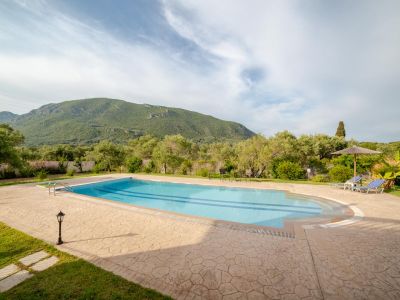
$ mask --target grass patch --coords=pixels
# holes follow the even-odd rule
[[[152,290],[144,288],[109,272],[95,266],[83,260],[58,250],[52,246],[40,240],[34,238],[12,228],[0,222],[0,268],[17,261],[21,258],[37,251],[44,250],[53,255],[56,255],[60,260],[56,265],[44,271],[36,273],[33,277],[27,280],[8,291],[4,293],[0,293],[0,300],[11,299],[26,299],[30,300],[41,299],[156,299],[172,299]]]
[[[389,194],[394,195],[400,197],[400,186],[395,186],[390,190],[388,192]]]
[[[111,174],[109,173],[83,173],[81,174],[76,174],[73,176],[68,176],[64,174],[48,175],[46,179],[42,180],[39,179],[35,177],[27,178],[2,179],[0,181],[0,187],[3,186],[16,185],[20,184],[35,183],[39,183],[49,181],[54,181],[68,179],[80,178],[98,176],[107,174]]]

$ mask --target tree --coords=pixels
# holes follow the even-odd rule
[[[238,169],[243,173],[249,172],[249,177],[260,177],[268,166],[269,160],[270,151],[268,148],[268,142],[266,138],[261,135],[256,135],[251,138],[239,143],[237,146],[238,162]]]
[[[128,144],[127,150],[130,154],[130,155],[143,159],[151,159],[153,151],[159,141],[157,138],[151,135],[145,135],[138,138],[129,141]]]
[[[125,153],[121,146],[114,144],[106,139],[95,146],[93,150],[87,154],[87,160],[94,160],[96,164],[96,169],[99,170],[111,171],[114,170],[123,164],[125,157]]]
[[[22,162],[22,161],[15,147],[23,143],[24,137],[20,132],[15,130],[10,126],[6,124],[0,124],[0,164],[7,164],[13,167],[20,167]]]
[[[133,157],[129,157],[126,161],[126,165],[130,173],[135,173],[140,171],[142,166],[142,159],[138,158],[139,157],[131,156]]]
[[[191,158],[192,150],[192,143],[180,135],[166,135],[164,139],[157,144],[153,151],[153,159],[158,166],[162,168],[164,173],[166,173],[169,171],[173,173],[179,168],[184,161]]]
[[[344,123],[343,121],[340,121],[337,128],[335,136],[336,135],[337,137],[341,137],[345,138],[346,134]]]
[[[278,164],[276,172],[277,173],[277,177],[281,179],[287,179],[292,180],[304,178],[304,169],[297,163],[292,162],[288,161],[283,161]]]

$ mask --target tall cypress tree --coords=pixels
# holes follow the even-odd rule
[[[337,128],[336,132],[336,136],[340,137],[344,137],[343,138],[347,135],[346,134],[344,123],[343,121],[340,121]]]

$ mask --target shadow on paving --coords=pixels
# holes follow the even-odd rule
[[[153,288],[178,299],[197,297],[204,299],[220,299],[224,296],[253,299],[259,298],[264,299],[279,298],[289,294],[317,299],[321,299],[321,295],[308,247],[307,241],[290,238],[268,236],[240,231],[232,231],[232,237],[228,231],[217,228],[210,228],[201,240],[177,247],[166,248],[157,242],[156,238],[141,245],[131,245],[135,250],[127,250],[127,253],[120,255],[107,255],[101,258],[95,258],[91,260],[94,264],[144,286]],[[63,247],[70,248],[71,252],[89,258],[92,254],[76,246],[67,244]],[[140,244],[142,234],[137,233],[137,240]],[[140,248],[150,248],[154,250],[140,251]]]
[[[64,241],[64,244],[68,244],[73,243],[87,241],[99,240],[108,239],[116,238],[127,237],[131,237],[136,235],[138,234],[129,233],[128,234],[124,234],[113,236],[108,236],[93,238],[84,239],[78,240]]]
[[[304,240],[265,236],[243,232],[235,232],[236,240],[231,240],[225,231],[220,231],[216,228],[210,230],[201,241],[188,245],[178,247],[132,252],[126,254],[108,256],[103,259],[96,259],[92,262],[106,269],[111,270],[135,282],[161,291],[180,299],[196,295],[206,299],[220,299],[224,296],[243,298],[279,298],[289,295],[300,298],[307,297],[314,299],[321,299],[320,286],[323,292],[324,299],[400,299],[400,256],[398,250],[400,246],[400,221],[381,218],[366,218],[352,225],[336,228],[307,230],[307,237],[309,244]],[[159,247],[155,240],[154,248]]]

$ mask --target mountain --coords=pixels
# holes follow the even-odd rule
[[[8,123],[23,133],[25,137],[25,144],[30,145],[55,144],[63,143],[76,144],[87,144],[94,143],[104,139],[108,139],[114,142],[123,143],[130,139],[146,134],[151,134],[158,137],[173,134],[179,134],[192,140],[208,142],[220,140],[239,140],[251,137],[254,133],[242,125],[234,122],[220,120],[214,117],[183,109],[132,103],[121,100],[102,98],[87,99],[67,101],[55,104],[47,104],[24,115],[17,115],[7,112],[0,112],[0,122]]]
[[[4,112],[0,112],[0,123],[9,123],[13,121],[14,119],[18,117],[18,115],[7,111],[2,111]]]

